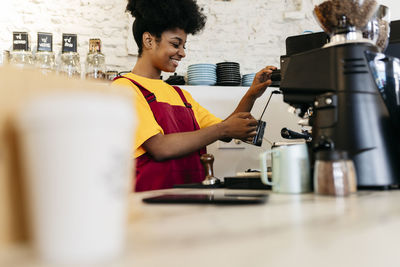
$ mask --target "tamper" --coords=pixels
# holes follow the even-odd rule
[[[202,184],[205,185],[216,185],[221,183],[221,181],[213,175],[213,168],[214,156],[210,154],[204,154],[202,155],[201,155],[200,159],[204,167],[206,176],[205,175],[205,180],[202,181]]]

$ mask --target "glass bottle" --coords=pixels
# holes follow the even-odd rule
[[[106,71],[105,58],[104,54],[101,53],[101,40],[99,39],[90,39],[89,42],[89,53],[87,54],[86,63],[86,78],[99,79],[106,79]]]
[[[60,74],[68,75],[66,76],[70,77],[80,77],[81,69],[80,61],[80,57],[77,51],[77,34],[63,34],[62,41],[62,51],[59,68],[58,70]]]
[[[342,196],[346,196],[357,191],[356,173],[353,161],[348,158],[348,154],[343,151],[331,151],[319,151],[316,155],[316,161],[314,167],[314,185],[315,193],[326,195]]]
[[[345,151],[340,151],[341,159],[346,165],[346,173],[348,181],[349,191],[349,193],[353,193],[357,192],[357,178],[355,166],[353,160],[351,160],[347,152]]]
[[[110,70],[106,72],[106,79],[110,81],[113,81],[118,75],[118,71],[114,70]]]
[[[52,41],[53,37],[51,33],[38,33],[37,46],[37,52],[35,56],[35,66],[42,71],[42,73],[46,74],[50,73],[54,73],[55,69],[55,56],[53,52],[53,43]]]
[[[13,32],[13,49],[10,54],[10,63],[16,66],[21,67],[29,67],[33,65],[33,56],[29,48],[29,38],[28,33],[24,32]]]
[[[0,65],[3,66],[8,64],[10,60],[10,52],[7,50],[3,50],[1,54],[0,55]]]

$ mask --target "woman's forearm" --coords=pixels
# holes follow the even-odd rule
[[[162,134],[158,134],[152,137],[146,141],[143,145],[146,151],[152,155],[157,161],[163,161],[172,158],[182,157],[200,149],[214,142],[219,139],[224,137],[223,128],[221,124],[218,124],[202,129],[196,131],[168,134],[164,135]]]
[[[257,98],[257,97],[248,90],[245,95],[244,95],[236,108],[233,113],[234,114],[238,112],[250,112],[252,109]]]
[[[244,112],[239,112],[224,121],[211,126],[194,131],[169,134],[164,135],[160,133],[148,139],[147,141],[143,143],[143,148],[158,161],[184,156],[200,149],[220,139],[233,138],[244,140],[250,140],[255,134],[257,123],[258,122],[251,117],[250,113]]]
[[[234,111],[228,118],[234,114],[240,112],[250,112],[252,109],[257,98],[261,96],[265,92],[266,88],[273,82],[270,79],[271,72],[277,68],[272,66],[268,66],[261,70],[256,74],[252,84],[246,93],[242,98],[237,107]]]

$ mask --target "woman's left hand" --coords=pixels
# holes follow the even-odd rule
[[[268,66],[257,72],[257,73],[250,88],[249,89],[250,93],[256,98],[260,97],[265,91],[268,86],[272,84],[271,77],[271,73],[278,68],[274,66]]]

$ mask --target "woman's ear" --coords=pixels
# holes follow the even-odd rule
[[[153,35],[148,32],[144,32],[142,38],[143,38],[142,42],[143,40],[143,47],[147,49],[152,49],[155,43],[155,39]]]

